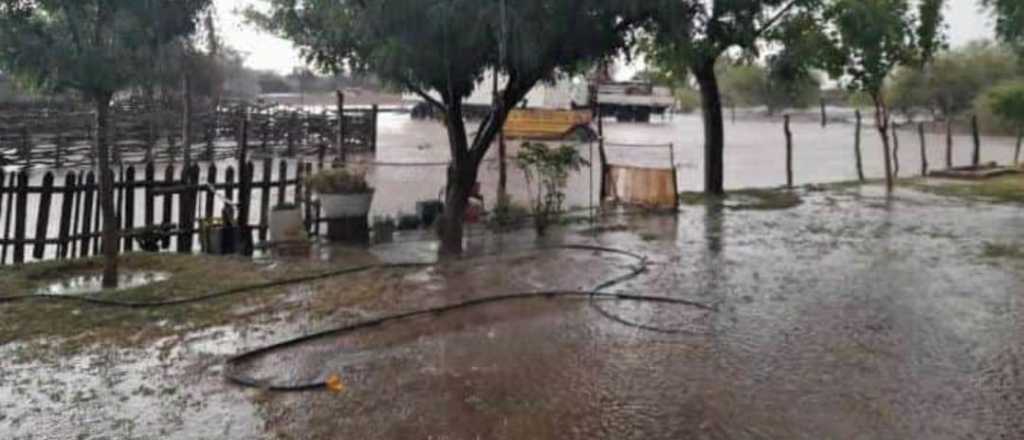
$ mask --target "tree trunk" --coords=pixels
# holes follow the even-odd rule
[[[892,158],[890,150],[889,127],[889,120],[887,107],[881,97],[876,94],[873,99],[875,104],[875,118],[876,126],[882,141],[883,145],[886,185],[887,191],[892,192],[894,188],[894,183],[892,169]]]
[[[900,163],[899,159],[900,143],[898,132],[898,126],[894,122],[891,126],[892,140],[893,141],[892,148],[892,158],[893,166],[892,175],[894,179],[898,178],[900,171]]]
[[[104,259],[104,266],[102,284],[103,288],[116,288],[118,284],[118,269],[117,260],[119,241],[113,195],[113,174],[110,168],[109,146],[107,140],[110,104],[112,93],[97,93],[93,98],[96,112],[94,124],[95,142],[98,156],[99,174],[99,200],[102,217],[102,252]]]
[[[790,127],[790,115],[786,114],[784,118],[784,132],[786,140],[786,172],[787,188],[792,189],[794,185],[793,162],[793,150],[792,133]]]
[[[440,233],[441,237],[441,246],[439,252],[442,257],[456,257],[462,254],[463,248],[464,224],[464,218],[471,192],[476,180],[477,168],[468,166],[460,168],[453,163],[448,170],[448,185],[445,197],[445,206],[441,221]]]
[[[707,60],[699,65],[694,70],[702,95],[702,110],[704,125],[705,144],[704,149],[705,193],[719,195],[724,194],[724,129],[721,94],[717,77],[714,70],[715,60]]]
[[[506,149],[506,145],[504,133],[504,126],[498,131],[499,161],[499,176],[497,192],[497,203],[503,204],[508,202],[507,185],[507,172]],[[498,87],[498,78],[497,73],[493,74],[492,90],[495,106],[501,105]]]

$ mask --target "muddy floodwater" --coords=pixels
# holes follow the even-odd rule
[[[329,280],[293,287],[276,301],[301,311],[281,321],[269,310],[267,319],[185,333],[140,350],[101,346],[71,357],[32,354],[48,341],[19,341],[0,344],[0,438],[32,438],[595,439],[1024,439],[1024,261],[1016,254],[992,250],[1023,247],[1024,213],[1019,206],[966,201],[902,189],[889,199],[878,186],[804,192],[801,206],[779,211],[744,210],[742,205],[687,206],[678,215],[610,217],[595,227],[585,224],[559,229],[543,240],[527,232],[473,236],[467,245],[477,257],[433,267]],[[576,250],[538,250],[567,242],[622,248],[648,257],[647,272],[608,291],[667,296],[716,306],[715,312],[685,306],[562,298],[509,301],[404,320],[308,342],[239,365],[243,371],[271,385],[340,377],[344,390],[283,394],[234,387],[223,380],[223,361],[233,353],[370,318],[501,294],[542,290],[585,290],[636,267],[629,257]],[[373,277],[385,286],[345,308],[326,314],[301,314],[302,306],[318,295],[346,296]],[[405,261],[430,258],[433,243],[404,243],[371,250],[379,259]]]

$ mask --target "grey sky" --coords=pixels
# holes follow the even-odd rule
[[[278,71],[284,73],[291,71],[293,67],[302,65],[296,49],[288,42],[260,32],[243,23],[235,12],[249,5],[258,5],[263,2],[256,0],[215,0],[221,29],[227,43],[246,54],[248,64],[254,68]],[[979,10],[979,0],[948,0],[947,11],[950,41],[953,46],[958,46],[977,39],[992,38],[994,26],[990,17]]]

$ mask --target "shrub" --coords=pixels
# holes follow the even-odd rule
[[[373,189],[369,186],[364,173],[353,172],[343,168],[335,168],[321,171],[308,177],[305,181],[309,188],[318,193],[323,194],[357,194],[371,192]]]

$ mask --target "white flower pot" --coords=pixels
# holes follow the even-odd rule
[[[269,238],[272,243],[293,242],[305,241],[307,237],[303,220],[301,210],[297,209],[277,210],[272,210],[270,214],[268,222],[269,230]]]
[[[324,216],[328,219],[333,219],[357,217],[365,216],[369,213],[374,193],[372,192],[353,194],[319,194]]]

